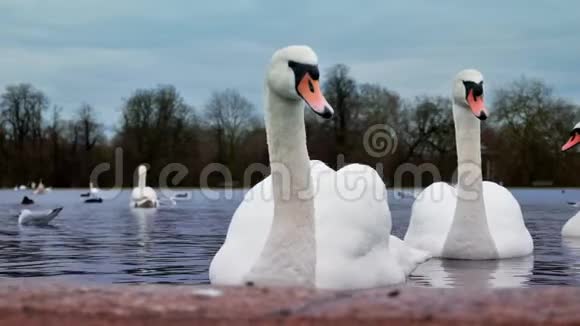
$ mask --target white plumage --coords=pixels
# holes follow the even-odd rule
[[[453,105],[458,163],[458,183],[454,188],[443,182],[434,183],[423,191],[413,204],[411,220],[404,241],[414,247],[428,251],[435,257],[462,259],[490,259],[520,257],[531,254],[533,250],[532,238],[525,225],[521,209],[517,201],[507,189],[495,183],[482,181],[480,138],[480,119],[485,120],[487,113],[483,105],[483,77],[477,70],[464,70],[458,74],[454,81]]]
[[[317,57],[309,47],[296,46],[283,49],[275,53],[267,75],[266,90],[266,126],[272,174],[249,191],[233,216],[225,242],[211,262],[209,273],[210,281],[215,284],[238,285],[248,282],[274,286],[311,286],[336,289],[365,288],[404,282],[406,277],[417,265],[430,257],[426,252],[410,248],[399,239],[390,236],[391,220],[385,185],[378,174],[370,167],[357,164],[346,166],[337,172],[318,161],[310,161],[307,154],[304,124],[304,98],[309,106],[320,115],[327,117],[332,110],[325,101],[316,83],[311,82],[310,94],[300,97],[297,91],[300,76],[292,71],[289,63],[317,65]]]
[[[134,208],[155,208],[158,206],[158,202],[157,195],[154,189],[146,186],[146,177],[147,169],[143,164],[138,167],[138,186],[133,189],[131,197],[130,206]]]
[[[61,207],[55,209],[49,210],[37,211],[33,211],[26,209],[22,210],[19,215],[18,220],[19,224],[24,225],[30,225],[43,226],[47,225],[61,212],[63,208]]]

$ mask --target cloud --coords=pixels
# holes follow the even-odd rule
[[[173,83],[190,103],[200,107],[213,90],[229,87],[237,88],[259,107],[261,107],[264,70],[274,49],[290,44],[310,44],[317,51],[323,68],[339,62],[348,64],[358,81],[380,83],[406,96],[425,94],[447,94],[450,80],[459,69],[474,66],[483,72],[489,85],[497,87],[523,75],[544,79],[555,88],[555,93],[580,102],[580,84],[578,64],[580,21],[576,18],[580,5],[574,1],[540,2],[531,5],[526,1],[488,1],[482,2],[414,0],[396,4],[380,1],[343,3],[300,0],[285,2],[254,0],[195,2],[180,0],[164,3],[148,0],[51,0],[5,0],[0,3],[0,86],[18,82],[30,82],[45,91],[54,104],[63,105],[69,115],[84,101],[95,105],[105,121],[116,121],[122,100],[137,88],[152,87],[161,83]]]

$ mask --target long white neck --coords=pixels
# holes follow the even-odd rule
[[[454,103],[453,109],[458,167],[458,183],[457,188],[459,192],[458,197],[465,199],[471,199],[476,202],[483,203],[482,181],[481,156],[481,138],[480,121],[472,113],[470,109],[459,106]]]
[[[144,191],[146,184],[146,172],[142,173],[139,173],[138,178],[138,187],[140,194],[140,196],[144,196]]]
[[[481,137],[480,122],[472,113],[470,109],[453,103],[453,111],[458,165],[457,178],[457,198],[454,219],[444,247],[444,256],[448,258],[457,258],[461,259],[474,258],[482,259],[487,258],[497,258],[497,251],[493,240],[491,236],[486,216],[483,187],[481,163]]]
[[[274,204],[273,220],[267,241],[259,259],[250,272],[249,279],[264,285],[314,286],[315,282],[316,250],[315,237],[314,204],[310,170],[310,162],[306,145],[306,137],[304,119],[304,105],[303,101],[284,99],[272,92],[266,86],[266,109],[265,120],[272,178],[272,185]]]
[[[306,145],[306,136],[304,120],[304,103],[300,101],[286,100],[268,91],[268,109],[265,115],[268,147],[272,177],[275,206],[279,208],[291,207],[295,209],[300,207],[304,200],[312,202],[312,196],[306,196],[311,189],[310,162]],[[292,221],[304,221],[310,220],[310,216],[298,216]]]

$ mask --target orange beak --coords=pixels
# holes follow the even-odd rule
[[[563,145],[561,149],[562,151],[566,151],[572,148],[578,144],[580,143],[580,135],[575,133],[570,137],[570,138],[567,143]]]
[[[332,108],[324,97],[320,88],[319,80],[314,80],[307,72],[299,83],[296,88],[298,93],[312,110],[316,113],[324,118],[331,118],[334,112]]]
[[[467,101],[473,113],[477,118],[481,120],[485,120],[487,117],[487,111],[485,108],[483,96],[476,97],[473,93],[473,90],[470,90],[468,95],[467,97]]]

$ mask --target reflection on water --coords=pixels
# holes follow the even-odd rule
[[[567,256],[571,257],[570,269],[570,273],[574,275],[578,282],[577,284],[580,284],[580,238],[566,238],[562,240],[562,246]]]
[[[152,227],[154,221],[153,220],[158,212],[156,208],[149,209],[143,208],[131,208],[131,213],[135,218],[137,226],[137,242],[142,249],[143,247],[142,253],[147,253],[147,248],[150,242],[149,233]]]
[[[19,203],[25,192],[0,191],[0,277],[49,277],[84,282],[111,283],[171,283],[196,284],[208,282],[207,270],[212,257],[222,244],[232,215],[243,196],[243,191],[233,191],[233,198],[223,198],[223,192],[215,192],[221,200],[207,200],[200,191],[192,191],[191,199],[178,201],[176,205],[170,204],[154,209],[133,209],[129,207],[129,192],[125,191],[118,196],[101,204],[86,205],[81,202],[79,195],[83,190],[56,191],[33,199],[37,202],[30,209],[50,208],[63,205],[65,209],[48,228],[18,226],[16,213],[21,207]],[[534,239],[535,249],[533,257],[496,261],[430,260],[415,270],[409,280],[410,285],[440,287],[517,287],[543,284],[558,285],[580,285],[580,239],[561,239],[560,230],[565,221],[575,214],[577,209],[566,205],[566,201],[578,201],[580,190],[568,190],[563,194],[558,190],[542,190],[518,189],[513,193],[522,205],[527,225]],[[395,199],[391,196],[389,201],[393,218],[393,233],[402,238],[408,225],[412,198]]]
[[[418,267],[413,273],[409,280],[414,284],[423,286],[453,288],[454,287],[489,287],[493,288],[510,287],[521,287],[526,285],[532,274],[534,260],[532,256],[514,259],[498,260],[475,261],[467,260],[450,260],[432,259]]]

